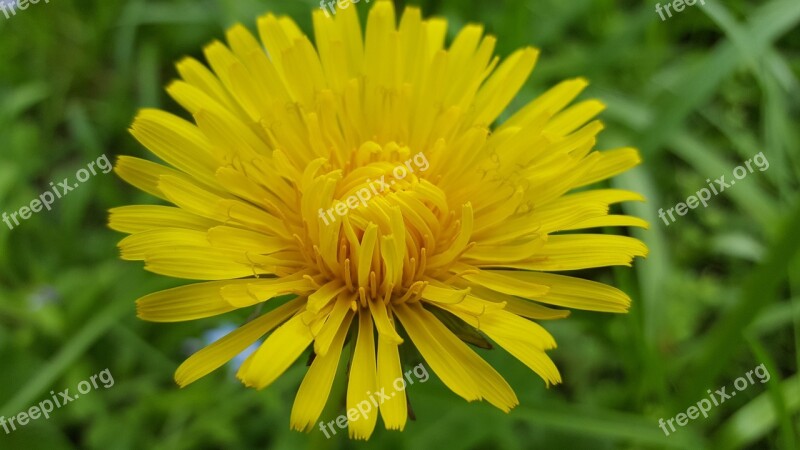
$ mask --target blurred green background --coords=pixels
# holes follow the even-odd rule
[[[634,298],[628,315],[575,312],[568,320],[543,323],[560,345],[551,355],[562,371],[564,383],[548,390],[532,372],[500,350],[480,351],[512,383],[522,404],[507,415],[484,403],[467,404],[435,379],[408,387],[416,418],[402,433],[385,431],[380,422],[370,442],[349,442],[341,433],[328,441],[318,429],[306,434],[289,431],[289,411],[305,367],[299,363],[265,392],[244,389],[226,367],[181,391],[171,379],[176,366],[216,330],[242,322],[240,317],[228,316],[178,324],[150,324],[135,318],[134,300],[144,294],[181,283],[142,271],[141,264],[119,262],[115,244],[122,236],[106,228],[107,208],[154,201],[109,174],[94,177],[56,203],[53,211],[40,213],[11,231],[0,222],[0,415],[12,416],[84,380],[108,367],[115,381],[112,388],[101,388],[8,435],[0,428],[0,449],[292,449],[379,448],[516,449],[800,448],[800,202],[797,195],[800,178],[800,1],[707,0],[661,21],[652,1],[574,0],[420,1],[424,14],[448,17],[450,37],[467,22],[482,22],[497,39],[501,57],[521,46],[532,45],[543,50],[538,66],[511,109],[517,108],[561,79],[584,75],[593,83],[582,98],[597,97],[608,104],[599,149],[631,144],[641,149],[645,164],[612,183],[645,193],[648,203],[625,206],[651,223],[649,231],[633,232],[650,246],[650,257],[632,267],[580,273],[619,286]],[[237,0],[152,1],[50,0],[0,22],[0,212],[13,212],[101,155],[149,155],[126,132],[139,107],[158,107],[184,114],[162,89],[177,74],[172,63],[187,54],[202,59],[201,47],[238,21],[254,30],[256,16],[269,11],[292,15],[307,33],[316,2]],[[668,227],[655,215],[659,208],[669,208],[733,169],[762,150],[770,162],[769,171],[758,171]],[[658,426],[658,418],[670,419],[718,389],[763,363],[772,376],[767,383],[753,385],[667,437]],[[343,412],[340,398],[333,397],[322,419],[330,421]],[[363,18],[370,5],[356,5]]]

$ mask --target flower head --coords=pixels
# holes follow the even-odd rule
[[[173,206],[127,206],[111,210],[110,227],[131,235],[120,242],[123,259],[144,261],[147,271],[201,282],[149,295],[137,301],[140,318],[160,322],[194,320],[259,306],[291,293],[295,296],[190,357],[176,372],[175,379],[183,387],[215,370],[265,335],[266,339],[237,372],[245,385],[265,389],[311,347],[314,357],[297,393],[290,426],[301,431],[313,428],[328,398],[348,332],[353,334],[346,407],[350,408],[404,376],[398,346],[412,345],[446,386],[468,401],[484,400],[507,412],[519,402],[503,377],[464,341],[487,347],[487,338],[516,357],[549,384],[560,383],[560,373],[546,353],[556,342],[535,320],[564,318],[569,311],[551,306],[624,313],[631,301],[620,289],[551,272],[629,264],[647,249],[634,238],[572,231],[612,226],[647,226],[640,218],[608,214],[610,204],[641,199],[637,193],[613,189],[575,190],[621,173],[640,162],[636,149],[592,150],[602,125],[593,119],[604,106],[594,99],[568,106],[587,84],[582,78],[562,82],[512,115],[498,127],[493,125],[531,73],[539,53],[530,47],[515,52],[501,62],[494,54],[495,39],[477,25],[467,25],[445,49],[446,20],[421,18],[419,9],[407,7],[397,26],[392,2],[379,0],[371,9],[364,37],[354,8],[342,9],[332,18],[319,11],[314,14],[315,46],[290,19],[269,14],[258,19],[261,44],[240,24],[227,31],[228,46],[216,41],[204,48],[210,70],[191,57],[177,64],[182,80],[170,84],[167,92],[193,116],[193,123],[160,110],[141,110],[131,129],[133,136],[168,165],[121,156],[115,170],[126,181]],[[403,429],[407,418],[406,393],[400,391],[378,406],[387,429]],[[349,436],[366,440],[375,428],[377,413],[350,423]]]

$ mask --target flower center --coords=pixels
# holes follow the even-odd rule
[[[316,276],[307,276],[321,286],[339,279],[341,288],[349,291],[364,308],[371,302],[413,302],[419,300],[421,293],[432,280],[448,270],[451,264],[468,248],[472,225],[472,208],[467,203],[460,215],[450,209],[444,192],[429,180],[429,162],[423,153],[412,154],[406,150],[390,160],[372,160],[359,150],[354,158],[363,158],[358,167],[333,170],[316,174],[313,193],[321,197],[322,206],[317,209],[314,218],[305,217],[309,244],[303,246],[307,259],[317,272]]]

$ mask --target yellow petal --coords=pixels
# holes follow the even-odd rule
[[[338,279],[336,279],[327,283],[315,292],[309,296],[308,309],[313,312],[318,312],[341,292],[347,287]]]
[[[630,305],[630,299],[625,293],[618,289],[601,283],[568,276],[547,273],[520,271],[508,271],[498,270],[494,271],[525,282],[538,283],[549,286],[550,290],[544,295],[535,299],[541,302],[564,307],[605,312],[626,312]]]
[[[314,426],[324,408],[329,396],[339,362],[345,338],[349,329],[353,314],[349,312],[342,321],[335,325],[337,330],[331,343],[332,349],[324,355],[316,355],[298,390],[291,413],[290,423],[293,429],[300,431],[310,431]]]
[[[289,277],[266,279],[251,279],[250,283],[233,285],[227,287],[221,290],[221,294],[225,301],[237,308],[247,307],[261,303],[275,297],[292,293],[302,295],[312,292],[315,288],[314,284],[307,279],[297,275],[287,276]]]
[[[543,350],[555,348],[555,342],[551,335],[538,325],[531,321],[524,319],[504,310],[489,311],[481,316],[480,320],[476,326],[500,346],[522,362],[539,375],[545,381],[547,385],[560,383],[561,379],[557,368]],[[463,314],[453,311],[459,318],[468,319]]]
[[[137,315],[142,319],[155,322],[173,322],[193,320],[222,314],[237,309],[222,298],[220,291],[223,287],[244,283],[249,280],[228,280],[212,282],[191,284],[150,294],[137,300]]]
[[[540,320],[549,320],[565,318],[569,316],[570,311],[550,308],[543,306],[536,302],[504,294],[479,286],[471,286],[472,295],[481,299],[505,304],[503,309],[512,313],[525,317]]]
[[[513,339],[503,336],[496,337],[487,332],[491,339],[495,341],[500,346],[535,372],[543,379],[548,386],[551,384],[559,384],[561,381],[561,376],[556,366],[544,351],[536,348],[526,341]]]
[[[621,148],[619,149],[597,152],[600,156],[597,164],[595,164],[587,174],[581,178],[580,182],[573,187],[579,187],[591,184],[617,175],[637,165],[642,161],[638,151],[633,148]]]
[[[114,208],[110,210],[109,225],[111,229],[125,233],[133,234],[158,228],[180,228],[205,231],[219,223],[201,217],[178,208],[156,205],[137,205]]]
[[[347,392],[347,400],[349,431],[350,438],[368,440],[374,429],[379,411],[372,395],[377,389],[377,372],[373,325],[369,312],[361,308],[358,313],[359,325],[358,335],[353,356]],[[354,410],[358,414],[352,414]]]
[[[637,227],[645,229],[649,228],[648,222],[637,217],[622,215],[607,215],[584,220],[570,225],[563,228],[563,230],[573,230],[603,227]]]
[[[519,262],[485,264],[482,266],[517,268],[530,270],[557,271],[576,270],[617,265],[630,266],[633,259],[637,256],[645,257],[648,251],[646,246],[639,240],[626,236],[583,234],[562,235],[550,236],[537,255],[527,261]]]
[[[165,175],[170,175],[180,179],[185,176],[177,171],[160,164],[154,163],[143,159],[126,156],[119,156],[114,170],[118,176],[135,187],[156,197],[167,200],[166,196],[159,187],[160,176]]]
[[[458,255],[466,249],[472,236],[474,221],[474,215],[472,205],[468,202],[462,206],[462,212],[459,232],[454,242],[444,252],[437,254],[430,258],[428,267],[433,268],[449,263],[455,259]]]
[[[295,243],[278,237],[269,236],[259,232],[226,226],[220,226],[209,229],[207,235],[207,239],[210,244],[215,247],[236,250],[258,254],[268,254],[287,249],[292,248]]]
[[[391,429],[403,430],[408,416],[406,395],[404,389],[398,390],[394,384],[395,380],[403,377],[398,345],[384,334],[378,336],[377,372],[378,386],[378,391],[391,397],[387,400],[383,401],[379,404],[381,414],[386,428]]]
[[[538,58],[539,51],[532,48],[526,48],[512,53],[497,69],[481,88],[476,98],[474,106],[475,110],[479,112],[475,120],[476,123],[487,125],[494,121],[497,117],[508,105],[530,74]]]
[[[271,261],[262,256],[257,259],[258,254],[251,257],[253,262],[247,262],[247,256],[235,251],[200,247],[178,246],[151,249],[145,256],[145,269],[162,275],[195,280],[218,280],[231,279],[270,274],[275,270],[275,266],[263,264],[263,262],[279,263],[279,260]]]
[[[373,255],[378,234],[378,228],[374,223],[370,223],[367,227],[362,238],[357,261],[357,277],[358,285],[362,287],[368,286],[368,278],[372,264]]]
[[[338,296],[328,317],[315,339],[314,344],[314,350],[317,355],[326,355],[338,330],[339,325],[351,309],[351,305],[357,294],[353,293],[342,292]]]
[[[198,91],[206,94],[219,105],[224,107],[230,111],[235,111],[244,115],[230,95],[222,85],[219,80],[208,68],[198,61],[192,58],[184,58],[176,64],[176,68],[183,79],[190,85]],[[190,108],[190,112],[194,112]]]
[[[527,298],[539,297],[547,293],[549,289],[546,285],[531,283],[512,276],[506,276],[506,272],[479,270],[477,274],[470,272],[463,275],[463,278],[471,282],[502,293]],[[457,266],[460,268],[469,266]]]
[[[144,260],[147,253],[164,248],[164,247],[173,245],[204,247],[208,247],[209,244],[205,233],[201,231],[175,228],[158,228],[134,234],[123,239],[118,245],[121,251],[121,258],[124,260]]]
[[[202,217],[222,222],[226,221],[229,217],[216,206],[225,198],[216,193],[210,191],[186,178],[170,175],[160,175],[157,185],[159,192],[163,192],[167,199],[179,207]]]
[[[464,376],[465,369],[445,349],[440,342],[436,341],[424,325],[418,315],[407,306],[403,304],[394,305],[394,311],[411,339],[427,363],[439,377],[445,385],[458,395],[469,401],[480,400],[479,388],[471,377]]]
[[[241,367],[237,375],[247,387],[253,387],[260,390],[268,386],[291,366],[309,345],[314,338],[308,325],[304,322],[302,314],[298,314],[282,325],[268,337],[255,353],[248,358],[249,362]]]
[[[422,298],[429,300],[433,302],[450,304],[461,303],[470,292],[470,289],[458,290],[448,287],[444,287],[447,285],[438,286],[434,284],[428,284],[422,292]]]
[[[163,111],[152,109],[144,109],[139,112],[131,128],[131,132],[136,139],[156,155],[167,163],[209,186],[216,186],[214,173],[221,163],[212,150],[209,142],[196,126],[174,115]]]
[[[389,307],[381,301],[371,300],[367,302],[370,311],[375,322],[376,328],[380,336],[386,341],[398,345],[404,341],[397,332],[389,316],[388,309]]]
[[[563,81],[535,99],[522,108],[504,123],[498,130],[502,130],[514,126],[520,126],[531,121],[543,113],[548,113],[552,115],[563,109],[570,102],[588,85],[588,81],[583,78],[576,78]]]
[[[588,100],[572,106],[562,112],[553,118],[545,129],[545,133],[551,133],[560,136],[564,136],[574,131],[586,123],[598,114],[605,109],[605,105],[597,100]]]
[[[400,316],[404,325],[408,322],[414,323],[427,332],[428,336],[433,342],[437,343],[448,357],[449,363],[461,369],[461,378],[470,380],[479,399],[485,399],[493,405],[506,412],[518,404],[518,399],[508,384],[494,369],[448,329],[431,313],[426,311],[420,304],[416,303],[409,306],[398,305],[398,311],[403,311],[404,318]],[[434,370],[439,373],[432,363],[421,350],[421,352]],[[419,347],[419,340],[409,332],[412,339]]]
[[[304,299],[297,298],[247,323],[206,347],[195,353],[180,365],[175,374],[175,380],[182,388],[209,374],[223,365],[245,350],[257,340],[290,317],[301,307]]]

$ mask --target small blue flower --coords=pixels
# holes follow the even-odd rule
[[[29,309],[36,311],[48,305],[59,303],[61,300],[61,294],[53,287],[48,285],[46,286],[41,286],[27,297]],[[0,0],[1,4],[3,0]]]

